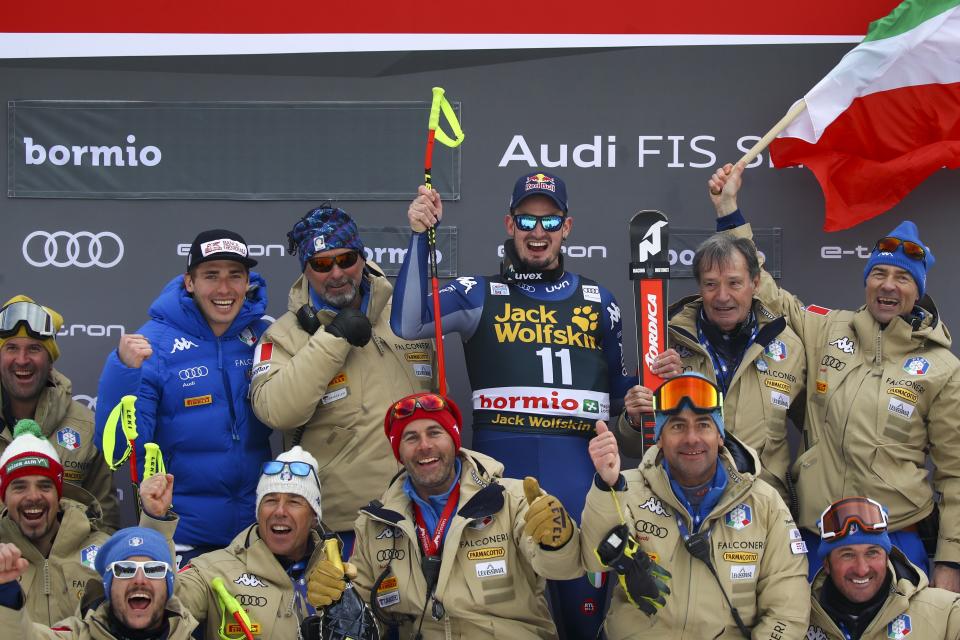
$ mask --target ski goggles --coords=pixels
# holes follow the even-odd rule
[[[142,570],[145,577],[149,579],[158,580],[164,579],[170,569],[169,565],[165,562],[148,560],[144,561],[123,560],[113,562],[108,566],[108,570],[112,572],[114,578],[123,579],[133,579],[138,570]]]
[[[417,397],[407,397],[395,403],[390,410],[391,423],[394,420],[407,418],[413,415],[418,407],[428,412],[435,412],[447,410],[449,405],[443,397],[437,394],[427,394]]]
[[[349,269],[355,265],[360,257],[358,251],[351,251],[333,256],[313,256],[306,261],[314,272],[325,273],[330,272],[335,264],[343,270]]]
[[[566,215],[557,214],[553,214],[542,216],[538,216],[531,214],[525,214],[521,213],[512,215],[516,227],[522,231],[527,232],[533,231],[539,222],[544,231],[551,232],[555,232],[561,228],[566,218]]]
[[[653,394],[653,407],[656,412],[670,414],[679,412],[685,405],[689,405],[694,411],[704,413],[722,409],[722,394],[716,385],[702,377],[690,375],[682,375],[665,381]]]
[[[908,240],[904,240],[894,237],[884,237],[877,241],[875,248],[878,252],[891,253],[895,252],[897,248],[902,246],[904,254],[911,259],[919,261],[924,261],[926,256],[926,250],[922,245]]]
[[[855,523],[864,531],[870,533],[879,533],[887,530],[888,518],[882,506],[876,501],[863,497],[850,497],[834,502],[823,511],[819,524],[822,540],[840,539],[850,533],[850,527]]]
[[[54,320],[52,316],[44,307],[32,302],[20,301],[11,304],[0,310],[0,338],[8,338],[13,336],[19,331],[19,327],[23,326],[30,337],[40,340],[48,339],[55,335]]]

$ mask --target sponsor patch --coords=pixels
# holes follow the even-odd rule
[[[816,383],[816,389],[817,393],[824,394],[827,392],[828,386],[827,381],[817,380]]]
[[[74,470],[64,470],[64,480],[75,482],[81,482],[83,478],[82,472]]]
[[[268,587],[259,577],[252,573],[244,572],[232,582],[236,584],[251,587]]]
[[[265,361],[269,361],[272,356],[273,342],[262,342],[256,346],[253,361],[255,365]]]
[[[224,238],[201,243],[200,248],[202,256],[205,257],[217,253],[232,253],[243,257],[247,257],[247,248],[245,244],[228,238]]]
[[[464,293],[468,294],[473,287],[477,285],[475,278],[471,277],[460,277],[455,280],[464,288]]]
[[[315,252],[322,251],[326,249],[325,236],[321,235],[317,235],[313,240],[313,251]]]
[[[652,562],[657,563],[659,563],[660,559],[660,557],[658,553],[654,552],[647,552],[648,557],[650,558]]]
[[[212,404],[212,394],[207,394],[207,395],[192,397],[184,399],[184,407],[193,407]]]
[[[888,411],[895,416],[905,419],[911,419],[915,406],[897,398],[891,397],[888,403]]]
[[[56,435],[58,444],[62,447],[68,450],[77,450],[81,445],[81,438],[79,433],[75,430],[68,427],[64,427],[57,431]]]
[[[828,344],[847,354],[855,354],[855,342],[846,336],[844,336],[828,343]]]
[[[494,519],[494,515],[488,515],[478,519],[473,520],[467,524],[467,528],[474,530],[482,530],[486,528],[493,523]]]
[[[788,409],[790,405],[790,396],[781,392],[772,389],[771,394],[771,404],[781,408]]]
[[[887,394],[895,396],[912,403],[917,403],[919,399],[919,395],[915,392],[911,390],[899,387],[887,388]]]
[[[607,575],[606,572],[587,572],[586,576],[588,580],[593,587],[597,589],[603,588],[606,583],[606,579]]]
[[[507,575],[506,561],[500,560],[496,560],[494,561],[477,563],[475,566],[477,578],[482,578],[503,576]]]
[[[735,581],[740,580],[753,580],[756,572],[756,565],[752,564],[748,564],[746,565],[730,566],[730,579]]]
[[[639,508],[647,510],[657,515],[668,517],[672,515],[669,509],[663,506],[662,502],[657,498],[650,496],[647,501],[640,505]]]
[[[928,371],[930,367],[930,363],[925,358],[918,356],[908,358],[904,363],[903,369],[907,374],[918,376],[925,375]]]
[[[805,640],[830,640],[826,633],[821,627],[813,625],[809,625],[805,638]]]
[[[490,282],[490,294],[494,296],[509,296],[509,289],[508,285],[504,283]]]
[[[806,554],[808,551],[806,544],[803,540],[794,540],[790,542],[790,547],[792,554],[797,555],[802,554]]]
[[[741,503],[725,514],[724,519],[724,525],[736,530],[742,530],[751,524],[752,520],[752,511],[750,506],[743,503]]]
[[[769,367],[768,363],[761,357],[756,360],[755,365],[758,371],[763,372],[761,373],[768,371]]]
[[[232,635],[242,636],[243,630],[240,624],[236,623],[226,623],[226,633]],[[251,621],[250,628],[250,632],[255,635],[261,635],[261,626],[257,623]]]
[[[430,355],[425,352],[412,352],[405,354],[405,359],[409,362],[430,362]]]
[[[18,469],[26,467],[37,467],[49,469],[50,467],[50,461],[48,458],[41,456],[27,456],[29,457],[20,458],[8,463],[5,469],[5,473],[9,474]]]
[[[415,377],[421,377],[432,378],[432,365],[428,364],[412,364],[413,369]]]
[[[580,610],[582,614],[589,616],[595,615],[597,611],[597,606],[595,601],[591,598],[587,598],[581,603]]]
[[[582,285],[582,293],[584,300],[588,301],[597,302],[601,302],[599,286],[589,285]]]
[[[467,555],[468,559],[473,560],[489,560],[506,556],[504,547],[488,547],[469,551]]]
[[[775,339],[768,343],[764,351],[765,355],[775,361],[782,361],[787,357],[788,353],[786,345],[782,341]]]
[[[324,405],[340,400],[348,396],[349,390],[345,387],[326,393],[321,399],[321,403]]]
[[[271,366],[269,362],[265,362],[254,366],[252,369],[252,378],[256,378],[256,377],[265,373],[269,371]]]
[[[133,547],[138,547],[144,545],[144,539],[139,536],[135,536],[130,538],[128,542],[128,546]]]
[[[380,607],[387,607],[395,605],[400,602],[400,597],[398,584],[398,580],[396,576],[390,576],[382,581],[378,587],[377,592],[377,601]]]
[[[798,528],[793,528],[789,529],[788,534],[790,540],[802,540],[802,536]]]
[[[784,393],[788,393],[791,391],[791,387],[790,383],[780,380],[765,378],[764,381],[764,385],[770,388]]]
[[[347,383],[347,376],[345,372],[338,372],[330,381],[327,386],[329,387],[341,385]]]
[[[887,637],[892,640],[904,640],[912,632],[912,626],[911,617],[907,614],[901,614],[887,625]]]
[[[831,310],[831,309],[816,305],[810,304],[812,305],[806,305],[804,308],[805,311],[813,313],[820,315],[827,315]]]
[[[248,327],[242,330],[238,336],[238,339],[244,344],[249,347],[253,347],[257,341],[257,336],[252,329]]]
[[[753,563],[757,562],[759,558],[759,554],[752,552],[723,552],[723,560],[728,562],[739,563]]]
[[[93,544],[80,550],[80,554],[81,564],[91,569],[95,569],[95,560],[101,546]]]
[[[402,531],[398,528],[386,526],[376,537],[376,539],[399,538],[403,536]]]

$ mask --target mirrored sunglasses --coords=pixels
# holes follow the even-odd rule
[[[926,254],[926,249],[921,245],[914,242],[893,237],[884,237],[877,241],[875,247],[879,252],[891,253],[895,252],[898,247],[902,246],[906,256],[917,261],[924,261]]]
[[[322,273],[330,272],[335,264],[343,270],[353,267],[357,262],[359,258],[359,254],[356,250],[334,256],[314,256],[308,259],[308,263],[315,272]]]
[[[539,223],[544,230],[548,232],[555,232],[561,228],[565,220],[566,216],[558,214],[552,214],[544,216],[538,216],[531,214],[524,214],[513,214],[513,219],[516,227],[522,231],[527,232],[533,231]]]

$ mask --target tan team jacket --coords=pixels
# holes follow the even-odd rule
[[[786,501],[788,497],[786,478],[790,462],[790,454],[787,439],[787,413],[793,403],[803,396],[806,373],[806,365],[800,340],[783,319],[769,310],[759,300],[754,300],[753,310],[758,323],[758,333],[754,342],[746,351],[739,367],[735,371],[723,400],[724,423],[726,432],[735,434],[739,440],[757,451],[761,461],[761,478],[774,486]],[[697,320],[702,304],[701,297],[688,297],[671,306],[669,345],[682,357],[684,371],[697,371],[716,383],[716,373],[711,357],[697,337]],[[629,425],[623,413],[618,423],[623,439],[624,453],[636,457],[642,456],[642,441],[640,432]]]
[[[294,313],[308,301],[308,281],[301,275],[289,292],[288,311],[269,327],[259,342],[250,390],[254,412],[265,424],[284,433],[284,450],[293,445],[299,427],[304,427],[300,444],[318,459],[323,496],[323,521],[335,531],[349,531],[360,507],[381,495],[392,477],[400,470],[382,428],[387,408],[398,399],[412,393],[430,390],[435,380],[433,340],[406,341],[394,335],[389,325],[393,287],[385,277],[368,272],[365,276],[371,286],[367,314],[373,326],[373,338],[362,348],[353,347],[344,339],[333,336],[320,329],[312,336],[301,328]],[[335,315],[323,310],[320,321],[326,326]],[[367,263],[368,271],[377,267]]]
[[[64,480],[81,487],[95,497],[103,513],[100,528],[112,534],[119,526],[119,510],[112,475],[99,449],[99,443],[94,443],[94,414],[90,409],[72,399],[72,383],[62,374],[52,368],[49,383],[41,392],[34,418],[57,452],[64,469]],[[0,454],[8,446],[12,437],[11,428],[4,428],[0,433]]]
[[[4,640],[116,640],[116,636],[110,631],[109,620],[109,603],[105,602],[98,607],[90,610],[81,617],[73,616],[59,621],[55,627],[51,628],[47,625],[32,621],[27,609],[15,610],[0,606],[0,627]],[[170,628],[165,640],[190,640],[192,632],[197,627],[197,622],[176,598],[171,598],[166,605],[166,616]]]
[[[799,299],[780,288],[764,270],[758,294],[770,308],[782,313],[805,345],[808,376],[804,449],[791,470],[800,502],[799,524],[816,532],[816,523],[825,507],[843,496],[864,495],[880,502],[889,510],[891,530],[898,530],[924,519],[934,508],[934,488],[940,496],[940,524],[936,561],[960,562],[960,424],[960,361],[950,352],[951,336],[929,297],[922,301],[927,315],[915,328],[898,316],[884,330],[864,306],[856,311],[833,311],[816,307],[805,307]],[[935,467],[931,489],[925,464],[928,450]],[[749,224],[736,230],[749,237]]]
[[[803,638],[807,628],[809,612],[806,553],[800,535],[782,499],[774,489],[751,473],[738,471],[727,449],[722,447],[720,460],[728,474],[728,486],[717,505],[701,524],[700,531],[708,531],[712,562],[727,595],[756,640],[783,640]],[[629,529],[645,552],[672,574],[665,606],[654,617],[648,617],[627,600],[614,572],[607,575],[615,584],[605,627],[610,640],[623,638],[689,640],[742,638],[719,586],[707,566],[687,552],[676,517],[681,517],[689,531],[692,519],[674,494],[662,463],[661,449],[656,445],[648,450],[637,469],[624,471],[625,489],[616,493]],[[608,532],[621,521],[610,491],[596,487],[596,481],[589,490],[582,519],[582,555],[587,571],[604,571],[595,551]],[[747,449],[754,471],[758,464],[755,453]]]
[[[544,598],[544,579],[572,579],[582,575],[578,532],[563,548],[547,551],[522,534],[527,506],[521,481],[502,478],[503,466],[492,458],[461,448],[460,498],[457,515],[451,520],[443,548],[440,572],[435,592],[437,600],[442,603],[443,616],[434,621],[432,601],[427,604],[422,626],[423,639],[454,638],[469,640],[498,639],[518,640],[556,637],[556,632]],[[427,598],[427,584],[421,569],[422,555],[415,530],[412,502],[402,489],[406,473],[392,484],[380,502],[365,506],[355,524],[357,535],[352,561],[358,568],[356,587],[366,602],[375,584],[379,583],[374,599],[385,614],[401,617],[400,638],[407,638],[416,629]]]
[[[888,559],[888,571],[896,577],[884,605],[862,635],[861,640],[919,639],[926,640],[955,640],[960,637],[960,594],[941,589],[930,587],[925,573],[910,562],[895,546]],[[824,610],[820,602],[823,586],[829,577],[821,570],[813,581],[810,625],[806,638],[810,640],[846,640],[845,636]]]
[[[110,535],[98,530],[87,517],[85,505],[66,498],[60,500],[61,522],[49,555],[45,558],[30,541],[24,537],[16,523],[10,519],[5,509],[0,516],[0,542],[15,544],[30,565],[20,579],[30,617],[35,622],[49,625],[74,614],[89,579],[101,579],[94,567],[95,556]]]

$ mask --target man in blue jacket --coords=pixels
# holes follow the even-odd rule
[[[136,453],[141,473],[146,441],[159,444],[168,471],[178,477],[174,499],[181,519],[175,537],[179,563],[185,563],[194,556],[228,545],[236,533],[253,522],[260,465],[270,459],[269,430],[254,416],[247,398],[254,347],[268,324],[262,319],[267,303],[265,280],[250,268],[256,265],[243,238],[235,232],[219,229],[201,232],[191,245],[186,273],[172,279],[149,308],[151,319],[135,334],[122,335],[118,349],[110,354],[101,375],[96,418],[98,444],[102,442],[104,427],[110,412],[124,394],[136,395],[137,436]],[[115,451],[123,451],[127,445],[118,428]]]

